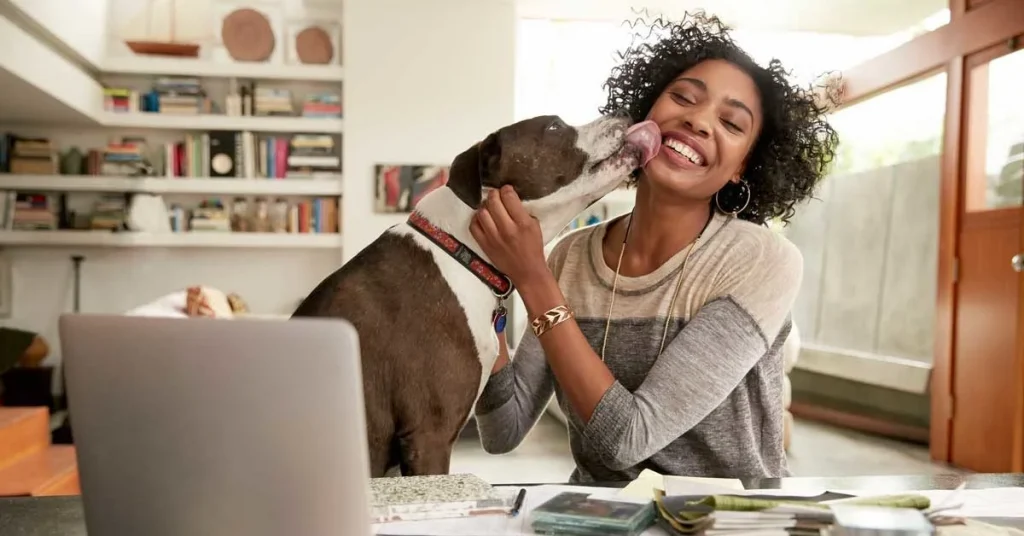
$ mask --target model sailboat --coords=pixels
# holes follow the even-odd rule
[[[177,14],[176,7],[176,0],[169,0],[170,16],[168,20],[169,32],[168,40],[147,39],[141,40],[124,40],[125,44],[136,54],[155,55],[177,57],[198,57],[200,45],[195,43],[175,41],[175,31]],[[152,0],[147,0],[146,13],[146,36],[152,35],[151,27],[152,23]]]

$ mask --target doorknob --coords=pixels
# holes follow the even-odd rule
[[[1020,272],[1024,271],[1024,254],[1018,254],[1013,256],[1011,260],[1011,264],[1013,268],[1016,272]]]

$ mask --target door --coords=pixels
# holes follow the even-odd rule
[[[1011,40],[1010,45],[1001,44],[965,57],[963,144],[961,163],[962,198],[959,221],[955,358],[952,374],[953,401],[950,460],[954,465],[981,472],[1021,471],[1024,454],[1024,314],[1024,219],[1022,215],[1024,175],[1024,102],[1020,88],[1024,86],[1024,52],[1017,43],[1021,40]]]

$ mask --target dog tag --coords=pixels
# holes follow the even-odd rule
[[[499,300],[499,304],[492,315],[492,324],[494,327],[496,333],[502,333],[506,327],[507,311],[503,304]]]

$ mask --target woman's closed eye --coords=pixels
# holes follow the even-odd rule
[[[726,118],[724,118],[721,120],[724,126],[725,125],[727,129],[733,132],[738,134],[742,134],[744,130],[740,126]]]
[[[673,92],[672,95],[675,100],[682,103],[686,105],[692,105],[696,104],[696,100],[682,93],[677,92]]]

